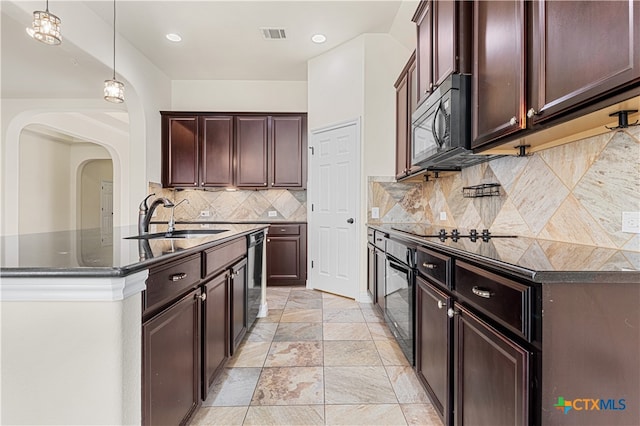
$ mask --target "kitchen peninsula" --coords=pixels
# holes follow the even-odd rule
[[[262,224],[209,225],[210,231],[219,233],[176,239],[124,239],[138,234],[136,227],[114,228],[112,240],[95,229],[2,237],[2,261],[0,273],[1,320],[12,327],[3,327],[2,348],[3,370],[2,389],[5,393],[2,416],[3,424],[142,424],[143,386],[143,312],[159,311],[164,301],[160,300],[153,306],[144,296],[150,270],[157,272],[188,257],[194,277],[180,273],[171,285],[185,287],[183,292],[200,292],[200,283],[208,284],[202,273],[216,270],[218,248],[230,245],[237,240],[244,243],[248,235],[265,230],[269,226]],[[264,286],[260,308],[266,309]]]

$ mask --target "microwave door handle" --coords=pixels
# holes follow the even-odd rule
[[[436,129],[436,123],[438,118],[438,114],[441,112],[442,104],[442,100],[440,100],[438,107],[435,112],[433,119],[432,126],[432,132],[434,139],[440,149],[442,146],[444,141],[441,140],[438,135]]]

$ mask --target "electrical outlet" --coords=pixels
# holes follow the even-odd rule
[[[210,228],[210,224],[206,223],[203,223],[199,225],[201,226],[199,227],[204,228]]]
[[[380,217],[379,214],[379,207],[372,207],[371,212],[371,218],[373,219],[377,219]]]
[[[440,220],[442,221],[446,221],[447,219],[447,213],[445,212],[440,212]]]
[[[271,210],[273,211],[268,211],[268,217],[277,217],[277,211],[275,211]]]
[[[211,216],[211,212],[208,210],[204,210],[200,212],[200,216],[203,217],[209,217]]]
[[[629,233],[640,233],[640,212],[622,212],[622,232]]]

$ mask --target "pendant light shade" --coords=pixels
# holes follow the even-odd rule
[[[49,12],[48,5],[48,0],[46,1],[46,11],[33,11],[33,19],[32,26],[27,28],[27,33],[36,40],[49,45],[58,45],[61,43],[62,39],[60,28],[61,20],[55,15]]]
[[[124,84],[116,79],[115,72],[115,59],[116,51],[115,47],[116,35],[116,1],[114,0],[113,3],[113,75],[112,79],[104,81],[104,99],[110,102],[115,103],[120,103],[124,102]]]

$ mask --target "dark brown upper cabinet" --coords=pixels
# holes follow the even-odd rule
[[[205,187],[212,186],[230,186],[233,182],[233,133],[234,129],[232,116],[204,116],[200,117],[202,130],[200,178],[201,186]]]
[[[307,164],[306,149],[306,114],[275,114],[162,112],[162,182],[164,187],[237,187],[246,189],[275,188],[304,189],[306,185]]]
[[[525,112],[525,9],[523,0],[514,1],[474,1],[474,61],[472,83],[473,100],[472,105],[472,147],[480,146],[486,141],[514,133],[526,127]]]
[[[412,115],[417,106],[417,92],[416,53],[414,52],[405,66],[395,84],[396,94],[396,179],[401,179],[421,170],[420,167],[411,165],[411,121]]]
[[[237,187],[268,187],[268,126],[269,120],[268,116],[242,116],[236,118],[236,172],[235,179]]]
[[[417,87],[418,104],[425,100],[435,88],[439,86],[450,74],[459,72],[470,73],[471,2],[467,1],[443,0],[424,0],[420,2],[412,20],[417,24],[417,68],[418,72]]]
[[[181,116],[171,117],[162,115],[162,150],[163,154],[162,163],[162,174],[163,186],[171,186],[194,187],[198,186],[199,176],[199,160],[198,150],[199,145],[198,116]]]
[[[566,111],[579,107],[589,101],[640,82],[640,4],[637,0],[622,1],[599,1],[577,2],[539,1],[532,5],[531,19],[533,32],[531,95],[527,108],[527,117],[532,119],[532,124],[541,123],[554,118]]]
[[[306,166],[307,162],[306,143],[306,121],[304,116],[273,116],[271,120],[271,148],[270,165],[271,187],[305,187],[306,183]]]
[[[473,50],[473,121],[472,147],[484,149],[543,128],[554,125],[624,100],[625,92],[640,85],[640,10],[638,1],[593,1],[587,2],[529,1],[511,1],[474,1]]]

